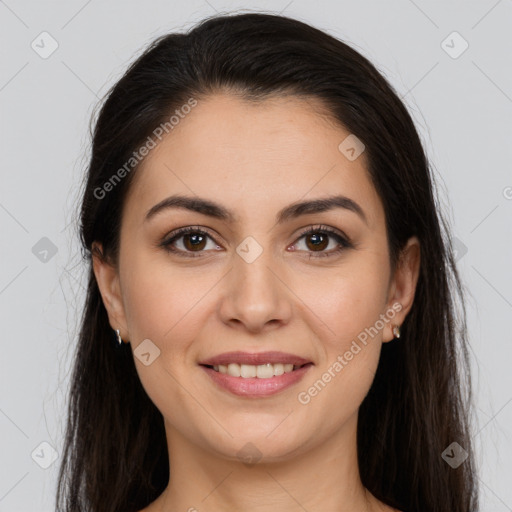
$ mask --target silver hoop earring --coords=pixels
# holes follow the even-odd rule
[[[394,325],[392,330],[395,338],[400,338],[400,327],[398,325]]]
[[[116,333],[117,341],[119,345],[122,345],[123,340],[122,339],[120,335],[120,330],[118,329],[116,329]]]

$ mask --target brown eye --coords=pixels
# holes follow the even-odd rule
[[[325,249],[329,244],[329,236],[324,234],[314,233],[315,234],[310,234],[306,236],[306,240],[309,240],[305,243],[311,250],[316,251],[321,251]],[[311,243],[308,242],[311,241]]]
[[[202,253],[206,252],[208,242],[211,241],[210,249],[220,249],[220,247],[206,231],[195,227],[188,227],[177,230],[159,244],[167,251],[173,253],[179,256],[192,257],[202,256]]]
[[[302,233],[301,237],[297,240],[305,239],[305,252],[309,253],[309,258],[335,256],[344,250],[344,249],[353,247],[349,239],[331,228],[324,226],[310,228]],[[331,244],[331,250],[326,250]],[[299,245],[297,241],[295,245]],[[304,250],[302,249],[294,249],[297,250]]]
[[[201,234],[195,234],[187,234],[182,236],[183,240],[184,240],[183,244],[187,250],[194,251],[201,250],[205,248],[207,237]]]

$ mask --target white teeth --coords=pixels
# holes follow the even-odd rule
[[[227,367],[227,373],[231,376],[235,377],[239,377],[241,376],[241,372],[240,365],[239,365],[235,363],[230,363]]]
[[[282,375],[284,373],[288,373],[294,370],[294,364],[285,364],[279,363],[273,364],[269,363],[262,365],[249,365],[243,364],[231,363],[228,365],[214,365],[213,369],[220,373],[227,374],[234,377],[251,378],[255,377],[264,379]]]
[[[268,364],[266,365],[260,365],[256,367],[256,376],[259,378],[270,378],[274,376],[274,368],[272,364]]]
[[[272,365],[274,368],[274,374],[275,376],[279,376],[283,374],[284,372],[284,365],[280,363]]]

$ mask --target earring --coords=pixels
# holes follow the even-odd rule
[[[395,338],[400,338],[400,327],[398,325],[394,325],[392,331]]]
[[[122,345],[123,340],[122,339],[120,335],[120,330],[118,329],[116,329],[116,334],[118,345]]]

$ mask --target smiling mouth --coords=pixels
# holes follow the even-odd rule
[[[303,367],[312,365],[312,363],[307,363],[302,365],[298,365],[277,363],[275,364],[269,363],[261,365],[249,365],[243,364],[231,363],[227,365],[202,365],[212,369],[216,372],[228,375],[232,377],[249,378],[269,379],[274,377],[278,377],[286,373],[290,373]]]

